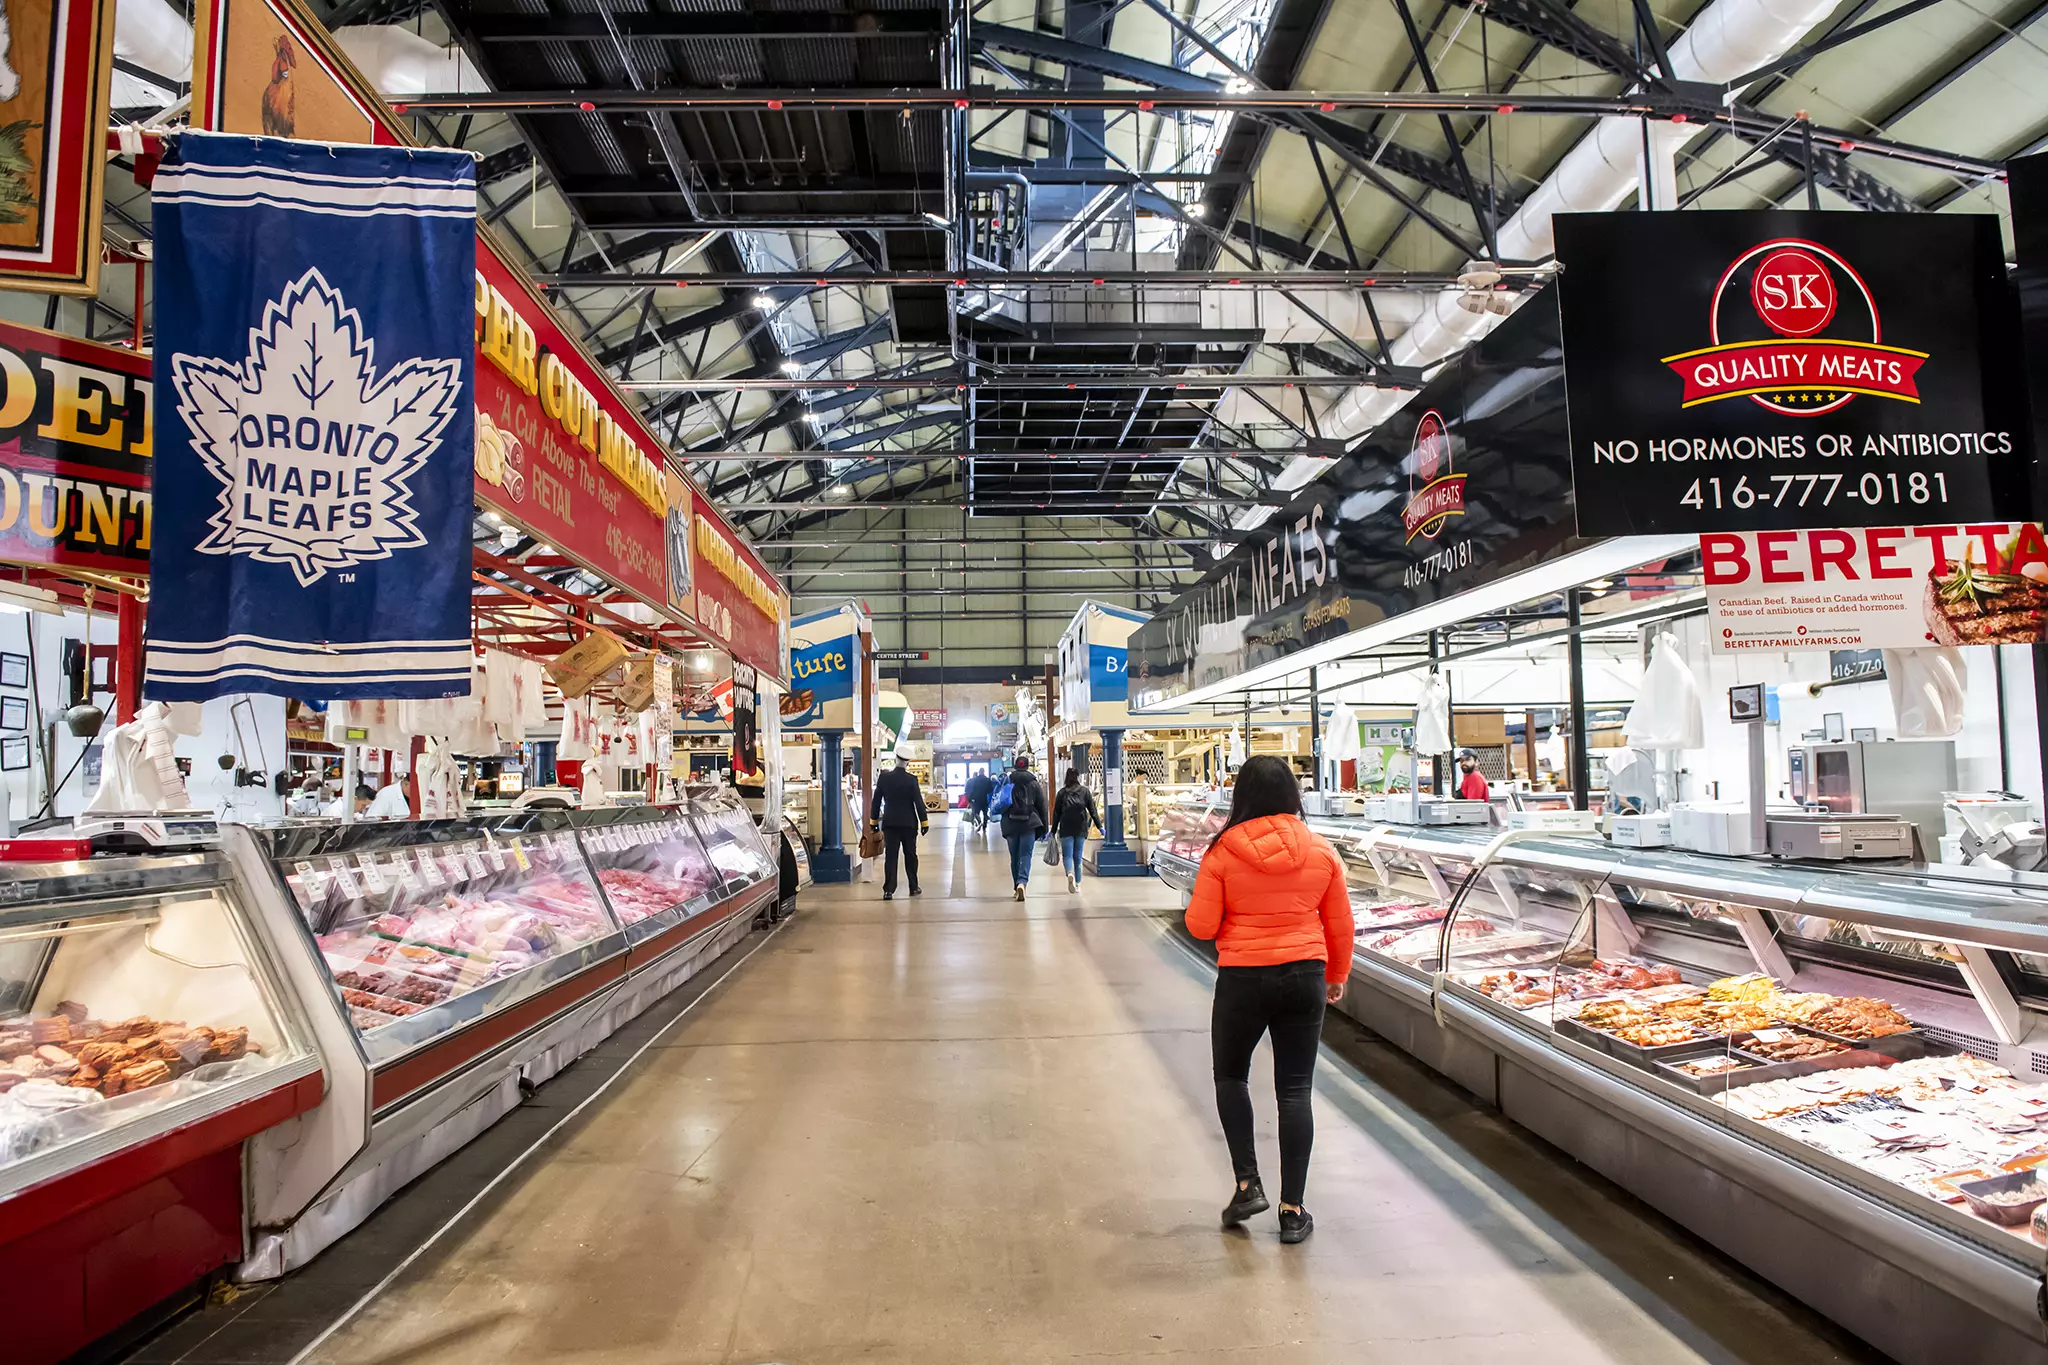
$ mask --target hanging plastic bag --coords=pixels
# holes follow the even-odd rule
[[[1704,748],[1705,742],[1701,698],[1697,680],[1683,657],[1678,639],[1670,632],[1659,634],[1637,698],[1624,723],[1624,735],[1632,747],[1648,751]]]
[[[1435,755],[1451,752],[1454,747],[1451,730],[1449,681],[1440,674],[1430,678],[1417,705],[1413,747],[1416,754]]]
[[[1961,652],[1951,647],[1884,651],[1884,662],[1900,738],[1943,737],[1955,735],[1962,727],[1967,685],[1967,669]]]
[[[1323,759],[1327,762],[1340,762],[1354,760],[1363,752],[1359,736],[1359,723],[1355,711],[1339,701],[1333,708],[1325,727],[1323,742]]]

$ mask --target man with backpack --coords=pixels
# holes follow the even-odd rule
[[[1045,792],[1031,771],[1029,755],[1018,754],[1006,788],[1009,800],[1001,816],[1001,829],[1009,846],[1015,901],[1024,900],[1030,872],[1033,851],[1040,833],[1050,827],[1050,817]]]
[[[967,782],[965,791],[973,827],[977,832],[986,830],[990,812],[990,802],[996,787],[994,779],[985,771],[977,771]]]

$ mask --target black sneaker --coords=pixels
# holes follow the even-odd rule
[[[1237,1189],[1231,1202],[1223,1211],[1221,1217],[1222,1226],[1227,1228],[1238,1226],[1248,1219],[1266,1210],[1270,1205],[1259,1180],[1253,1179],[1249,1184]]]
[[[909,895],[913,897],[921,896],[921,887],[913,884],[909,889]]]
[[[1305,1210],[1291,1210],[1283,1208],[1279,1215],[1280,1235],[1281,1242],[1289,1244],[1299,1243],[1307,1239],[1313,1230],[1313,1217]]]
[[[893,899],[893,893],[889,892],[884,892],[882,898],[885,901],[889,901]]]

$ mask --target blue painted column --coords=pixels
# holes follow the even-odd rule
[[[821,793],[821,814],[818,849],[811,859],[812,880],[821,883],[850,883],[852,866],[843,845],[842,817],[844,801],[842,748],[844,731],[828,730],[820,733],[821,750],[820,769]]]
[[[1099,732],[1103,743],[1104,779],[1103,839],[1094,851],[1089,869],[1099,876],[1149,876],[1152,870],[1130,850],[1124,839],[1122,729],[1102,728]]]

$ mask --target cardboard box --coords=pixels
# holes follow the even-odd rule
[[[566,697],[581,697],[629,655],[629,649],[615,637],[601,631],[593,631],[546,666],[547,675]]]
[[[623,679],[613,690],[620,706],[630,712],[641,712],[653,703],[655,692],[655,662],[651,657],[643,656],[632,661],[627,667]]]

